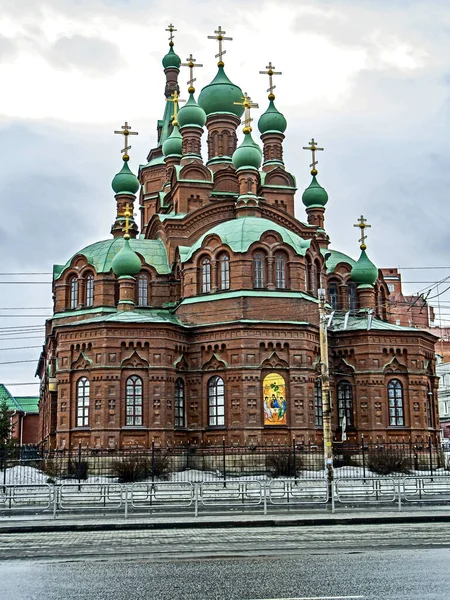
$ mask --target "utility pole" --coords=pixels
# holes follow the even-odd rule
[[[327,329],[328,327],[325,306],[326,293],[325,289],[318,289],[319,303],[319,317],[320,349],[321,380],[322,398],[323,428],[324,454],[325,469],[327,473],[329,491],[331,496],[331,488],[333,477],[333,452],[332,439],[331,416],[331,408],[329,378],[328,345]]]

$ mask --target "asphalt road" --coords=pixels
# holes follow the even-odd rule
[[[8,600],[258,600],[288,599],[385,600],[447,600],[450,596],[450,524],[408,524],[313,527],[100,532],[0,534],[0,600]]]

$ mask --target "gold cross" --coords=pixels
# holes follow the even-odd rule
[[[223,36],[226,32],[222,30],[221,26],[218,26],[218,29],[213,32],[217,35],[212,36],[208,36],[208,39],[216,39],[219,43],[219,53],[214,56],[219,59],[218,66],[225,66],[222,60],[223,56],[226,52],[226,50],[223,50],[222,43],[225,40],[230,41],[234,38]]]
[[[126,239],[130,239],[129,230],[130,232],[131,226],[132,227],[129,222],[129,218],[132,217],[132,213],[130,209],[131,208],[129,204],[127,203],[125,207],[125,211],[124,211],[123,215],[125,218],[125,224],[123,228],[122,229],[124,233],[124,238]]]
[[[187,82],[189,86],[188,91],[190,93],[194,93],[195,91],[195,87],[194,89],[193,84],[196,80],[193,75],[194,75],[194,68],[197,67],[203,67],[203,64],[193,64],[196,63],[196,59],[194,59],[191,53],[190,56],[185,60],[189,61],[185,63],[181,63],[181,66],[185,66],[189,68],[190,70],[190,78]]]
[[[169,45],[172,46],[174,45],[173,41],[174,37],[173,32],[176,31],[177,31],[172,24],[169,24],[168,28],[164,31],[166,31],[170,32],[169,41]]]
[[[181,102],[186,102],[178,97],[178,93],[176,89],[171,96],[172,97],[167,98],[167,102],[172,102],[173,104],[173,114],[172,121],[173,125],[178,125],[177,118],[179,108],[178,104]]]
[[[244,124],[243,133],[249,133],[253,130],[250,125],[253,119],[250,116],[250,108],[259,108],[258,104],[253,102],[246,92],[245,92],[241,102],[234,102],[235,106],[236,105],[244,106],[245,110],[244,117],[242,124]]]
[[[315,158],[315,152],[318,151],[322,151],[325,149],[323,148],[317,147],[317,142],[316,142],[313,137],[309,143],[310,145],[306,147],[303,147],[304,150],[310,150],[312,153],[312,164],[310,164],[311,169],[312,167],[311,173],[314,177],[318,172],[316,168],[315,168],[318,163],[318,162]]]
[[[354,224],[354,227],[359,227],[361,232],[361,237],[358,242],[361,242],[360,249],[365,251],[366,247],[365,241],[367,237],[365,234],[365,229],[371,227],[371,225],[367,224],[367,219],[365,219],[362,214],[359,219],[357,224]]]
[[[278,72],[274,70],[275,68],[271,63],[270,61],[269,64],[266,68],[266,71],[262,71],[258,72],[261,74],[265,74],[269,76],[269,87],[267,90],[269,93],[269,100],[273,100],[275,99],[275,95],[273,93],[274,88],[277,86],[273,85],[273,75],[281,75],[282,73],[283,72]]]
[[[131,131],[131,125],[130,127],[126,121],[125,122],[123,126],[121,126],[121,130],[117,130],[113,132],[116,134],[120,134],[124,136],[125,138],[125,146],[121,151],[123,154],[123,159],[125,162],[129,160],[128,150],[132,148],[128,144],[128,136],[131,135],[138,135],[138,132],[135,132]]]

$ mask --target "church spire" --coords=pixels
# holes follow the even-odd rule
[[[125,140],[124,148],[121,150],[122,154],[123,164],[122,168],[114,177],[111,183],[112,188],[115,193],[115,197],[117,206],[116,219],[110,230],[114,237],[121,237],[124,218],[125,207],[130,205],[133,206],[136,192],[139,190],[139,181],[129,168],[128,163],[130,158],[128,152],[132,148],[128,143],[128,137],[131,135],[138,135],[138,133],[131,130],[131,126],[125,121],[124,125],[118,130],[114,131],[115,134],[123,135]],[[137,234],[137,226],[132,218],[132,224],[130,228],[131,235],[134,239]]]
[[[264,146],[264,156],[263,171],[269,171],[278,166],[284,168],[282,143],[284,139],[284,135],[287,125],[284,115],[277,110],[274,103],[275,97],[273,92],[276,86],[273,83],[273,76],[283,74],[279,71],[275,71],[275,68],[270,61],[265,70],[258,73],[269,76],[269,84],[268,93],[269,105],[267,109],[261,116],[258,122],[258,126]]]
[[[325,206],[328,201],[328,195],[326,191],[318,182],[316,177],[318,173],[316,167],[318,163],[316,159],[316,152],[325,150],[317,146],[317,142],[312,138],[308,146],[302,148],[312,152],[311,174],[313,177],[310,184],[303,193],[302,197],[302,201],[305,206],[308,217],[308,223],[322,229],[324,228],[324,218]]]
[[[175,92],[178,94],[180,90],[178,83],[178,77],[180,70],[181,60],[174,50],[174,37],[173,32],[177,31],[171,23],[166,30],[169,32],[169,50],[162,60],[164,71],[166,76],[165,95],[166,99],[172,98]],[[158,122],[158,146],[162,146],[171,133],[171,127],[172,111],[170,105],[166,104],[163,119]]]

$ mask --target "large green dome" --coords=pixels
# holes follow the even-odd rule
[[[163,57],[162,62],[164,69],[173,68],[179,69],[179,68],[181,64],[181,60],[179,56],[175,53],[173,49],[173,45],[171,45],[168,53]]]
[[[315,206],[320,206],[324,207],[328,201],[328,195],[326,191],[318,182],[314,174],[310,185],[304,190],[302,197],[302,201],[304,205],[308,208]]]
[[[162,144],[162,150],[165,157],[172,156],[182,156],[182,137],[177,123],[174,123],[172,132],[166,141]]]
[[[113,179],[111,184],[113,189],[116,194],[123,193],[127,193],[134,194],[138,191],[139,187],[139,182],[137,178],[128,167],[128,163],[124,160],[123,166],[120,172],[115,175]]]
[[[258,128],[261,134],[271,131],[279,133],[284,133],[287,126],[287,122],[283,114],[279,112],[276,108],[274,104],[273,99],[271,99],[268,107],[265,113],[263,113],[259,119],[258,124]]]
[[[177,117],[180,128],[186,126],[203,127],[206,122],[206,114],[202,107],[196,102],[194,97],[193,92],[191,92],[188,100],[184,106],[179,110]]]
[[[360,285],[374,285],[377,279],[378,275],[378,270],[375,265],[371,262],[366,253],[364,249],[363,249],[360,256],[358,260],[351,270],[351,280],[356,283]]]
[[[241,145],[234,151],[232,158],[232,162],[236,169],[248,167],[248,168],[259,169],[262,159],[262,152],[259,146],[253,139],[250,132],[246,132],[244,135],[244,139]]]
[[[245,108],[241,105],[236,105],[235,102],[242,102],[243,94],[241,89],[230,81],[225,73],[223,66],[220,65],[216,76],[210,84],[203,88],[199,96],[198,104],[204,109],[206,115],[217,113],[230,113],[240,118],[243,114]]]
[[[116,255],[112,261],[112,268],[114,272],[118,277],[127,276],[135,276],[141,271],[141,261],[138,255],[134,252],[130,246],[129,239],[124,238],[124,244],[121,249]]]

